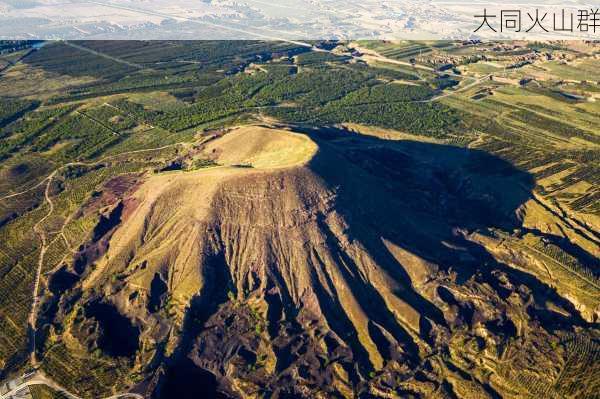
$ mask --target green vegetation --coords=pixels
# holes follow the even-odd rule
[[[348,56],[338,56],[330,53],[324,52],[309,52],[307,53],[301,54],[296,57],[296,63],[301,66],[305,66],[314,65],[321,66],[327,62],[340,62],[348,60]]]
[[[115,62],[107,58],[84,52],[77,48],[73,47],[61,42],[47,44],[41,49],[32,53],[24,59],[24,62],[34,67],[41,68],[48,72],[60,75],[79,76],[89,76],[98,77],[104,79],[118,79],[134,71],[134,67],[120,63]]]
[[[62,142],[67,143],[66,146],[57,150],[57,157],[67,160],[76,159],[82,160],[92,158],[100,154],[120,139],[120,135],[116,132],[109,129],[80,113],[76,113],[68,116],[63,120],[54,126],[46,133],[33,142],[32,151],[44,152],[49,150],[55,145]]]
[[[228,168],[186,173],[216,166],[219,153],[203,153],[207,145],[238,125],[253,124],[315,133],[315,141],[326,141],[315,130],[340,132],[331,136],[342,157],[356,159],[356,170],[376,176],[393,176],[381,186],[399,184],[424,205],[423,215],[428,214],[427,203],[443,204],[483,183],[494,186],[508,170],[479,162],[474,153],[494,154],[535,178],[535,188],[506,219],[517,215],[522,226],[513,232],[452,231],[470,241],[477,234],[501,238],[482,248],[486,259],[476,265],[494,266],[494,276],[474,275],[463,284],[456,283],[464,265],[471,270],[475,263],[458,256],[439,266],[459,270],[443,283],[460,292],[455,303],[437,292],[422,306],[443,306],[443,316],[458,315],[440,328],[440,337],[457,340],[449,355],[431,354],[431,370],[448,372],[438,393],[459,385],[464,373],[481,378],[486,388],[503,392],[494,379],[497,375],[513,384],[506,389],[520,395],[574,397],[597,388],[594,382],[580,379],[589,369],[597,374],[598,340],[581,332],[590,328],[597,287],[597,218],[600,213],[600,109],[597,101],[597,60],[566,45],[536,44],[503,49],[501,44],[442,42],[362,42],[358,45],[400,62],[368,64],[358,56],[319,51],[293,44],[257,41],[205,42],[87,41],[72,43],[52,43],[29,53],[17,65],[5,64],[7,69],[20,68],[22,82],[44,73],[44,94],[0,98],[0,369],[18,373],[28,366],[28,320],[37,270],[41,271],[41,305],[38,354],[43,371],[63,386],[87,398],[99,397],[147,377],[133,363],[156,361],[173,349],[156,342],[135,354],[154,358],[111,358],[66,334],[74,320],[49,323],[57,306],[48,290],[50,278],[62,266],[73,269],[103,216],[126,196],[128,213],[139,204],[127,195],[147,178],[231,172]],[[519,333],[504,341],[502,327],[482,338],[467,330],[468,319],[494,315],[510,301],[522,302],[523,315],[507,312]],[[450,170],[439,170],[435,156],[414,167],[405,165],[402,144],[418,153],[419,141],[435,143],[451,152],[458,147],[470,147]],[[553,378],[543,378],[530,369],[516,375],[511,352],[528,349],[532,358],[548,352],[561,371]],[[272,328],[269,314],[258,301],[247,309],[251,342],[263,345]],[[404,326],[389,326],[384,316],[355,339],[373,338],[378,350],[406,350],[385,341]],[[531,50],[569,53],[569,62],[546,61],[506,73],[504,66],[529,54]],[[523,287],[481,311],[475,299],[494,290],[510,290],[500,274],[513,272],[524,280]],[[267,355],[251,348],[258,356],[248,371],[262,373],[277,355],[296,345],[291,341]],[[570,301],[577,301],[582,315],[574,327],[566,316],[541,335],[537,329],[548,318],[577,311]],[[490,172],[489,182],[472,181],[453,174],[463,161],[476,172]],[[181,298],[167,296],[161,315],[183,320]],[[418,184],[432,180],[440,187],[459,187],[448,198],[436,197]],[[324,356],[326,367],[349,364],[346,346]],[[324,334],[324,325],[315,323],[309,333],[322,346],[337,345]],[[374,380],[386,380],[395,361],[385,369],[363,373]],[[450,60],[461,68],[461,76],[435,70]],[[96,292],[78,292],[79,287],[65,289],[73,303]],[[290,340],[305,339],[297,326],[284,325]],[[43,387],[33,387],[33,398],[58,398]],[[134,309],[146,293],[140,291],[122,301]],[[371,157],[353,147],[358,137],[377,155]],[[496,196],[502,201],[524,188],[516,184]],[[130,283],[125,272],[110,278],[114,287]],[[335,288],[320,275],[314,275],[326,292]],[[520,78],[535,71],[537,78],[523,87]],[[476,81],[474,73],[507,78]],[[87,277],[99,263],[88,259],[92,266],[81,273]],[[492,195],[472,200],[496,204]],[[543,287],[551,302],[536,297]],[[233,171],[247,174],[263,173],[258,169]],[[233,291],[226,292],[229,302],[238,302]],[[442,239],[445,233],[437,230],[429,236]],[[248,297],[253,287],[237,288]],[[176,325],[169,333],[176,337],[181,327]],[[263,276],[250,276],[258,286]],[[411,67],[411,61],[431,68]],[[375,152],[385,145],[395,150]],[[533,294],[524,288],[533,281]],[[251,162],[235,166],[252,169]],[[483,53],[492,60],[481,63]],[[307,296],[307,309],[315,306]],[[428,327],[424,319],[417,329]],[[502,245],[511,250],[501,254]],[[485,277],[491,284],[479,284]]]
[[[57,392],[50,388],[46,386],[42,385],[34,385],[29,388],[33,399],[66,399],[69,397],[64,394]]]
[[[121,43],[96,41],[85,41],[76,43],[80,48],[71,47],[66,44],[58,43],[47,46],[25,59],[26,63],[53,73],[96,78],[95,82],[70,89],[67,93],[59,95],[50,100],[51,103],[79,100],[120,93],[176,89],[186,87],[204,87],[215,83],[242,70],[251,62],[295,54],[308,51],[306,48],[282,43],[252,42],[239,41],[229,42],[157,42],[125,41]],[[110,58],[99,56],[93,52],[104,54]],[[82,49],[91,49],[91,53]]]
[[[104,105],[88,109],[81,111],[87,116],[110,129],[121,131],[128,130],[134,128],[136,125],[135,121],[119,112],[119,110],[114,108],[109,105]]]
[[[208,159],[196,159],[192,164],[192,169],[198,169],[216,166],[218,166],[218,165],[215,161]]]
[[[30,113],[25,117],[10,124],[0,131],[0,137],[4,137],[0,144],[0,160],[8,158],[10,155],[23,150],[34,143],[39,141],[41,136],[62,117],[73,110],[73,107],[67,106],[66,107],[50,108],[36,112]],[[34,145],[32,151],[37,151],[40,149]]]
[[[0,128],[15,120],[19,118],[26,112],[36,107],[38,103],[34,101],[18,100],[0,98]]]
[[[101,397],[111,390],[109,389],[123,378],[124,374],[127,369],[127,365],[109,361],[105,358],[100,359],[96,359],[81,352],[75,356],[63,343],[57,343],[48,348],[46,352],[44,364],[44,372],[49,376],[57,381],[61,381],[67,390],[79,392],[86,397],[95,398]],[[71,376],[80,374],[84,369],[87,377],[76,382],[72,380]]]
[[[361,41],[360,44],[376,51],[383,56],[394,59],[403,60],[409,59],[414,57],[426,55],[432,51],[431,47],[427,44],[423,42],[416,42],[404,41],[397,43],[386,43],[371,41]],[[437,43],[438,48],[448,45],[448,43]]]
[[[396,129],[402,131],[436,137],[443,137],[456,129],[459,125],[459,114],[454,110],[438,103],[418,102],[431,96],[432,91],[426,87],[391,84],[359,89],[335,101],[331,101],[321,108],[289,107],[274,108],[270,112],[276,118],[290,122],[311,125],[331,125],[341,123],[358,123]]]
[[[511,118],[515,120],[531,126],[539,126],[550,133],[569,139],[575,137],[588,141],[595,144],[600,144],[600,136],[590,133],[584,131],[566,123],[560,122],[556,120],[544,117],[534,112],[523,110],[512,112]]]

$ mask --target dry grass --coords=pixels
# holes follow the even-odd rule
[[[0,93],[5,96],[41,99],[44,100],[64,91],[70,87],[92,83],[98,79],[91,77],[80,77],[62,76],[44,71],[43,69],[37,68],[22,64],[10,68],[2,77],[0,81]]]
[[[214,154],[218,163],[224,165],[246,165],[261,169],[272,169],[285,168],[305,164],[316,154],[317,146],[306,136],[282,130],[276,130],[263,127],[249,126],[236,129],[223,137],[207,145],[206,151],[209,155]]]

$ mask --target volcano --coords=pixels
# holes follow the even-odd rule
[[[64,317],[81,307],[82,315],[66,327],[81,344],[129,359],[131,369],[144,380],[136,389],[154,398],[241,398],[464,397],[481,398],[520,397],[525,388],[552,396],[588,394],[595,389],[580,381],[579,366],[567,362],[574,356],[584,356],[589,367],[597,369],[597,341],[585,335],[594,310],[585,312],[576,302],[523,268],[530,261],[516,250],[501,256],[497,248],[508,243],[505,235],[517,240],[525,204],[532,197],[533,178],[504,161],[480,151],[432,143],[384,140],[340,130],[247,126],[213,137],[191,156],[210,160],[211,167],[151,174],[113,208],[115,224],[102,229],[102,251],[87,260],[70,301],[61,302],[58,314]],[[594,349],[583,354],[566,344],[576,331]],[[117,325],[127,337],[109,342]]]

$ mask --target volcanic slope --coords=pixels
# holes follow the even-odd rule
[[[597,390],[599,354],[597,332],[581,315],[573,304],[530,274],[496,260],[480,242],[497,231],[509,234],[520,225],[519,210],[530,197],[533,180],[507,163],[482,152],[448,146],[405,141],[393,142],[335,131],[296,132],[253,126],[235,129],[205,145],[197,156],[211,159],[216,166],[199,170],[166,172],[149,177],[137,191],[120,203],[118,221],[105,236],[107,251],[86,266],[68,301],[62,301],[57,313],[70,337],[91,349],[130,360],[131,372],[147,382],[137,387],[156,397],[197,397],[202,394],[227,397],[387,397],[393,394],[408,397],[533,397],[542,394],[552,397],[587,397]],[[128,336],[115,341],[115,326],[121,326]]]

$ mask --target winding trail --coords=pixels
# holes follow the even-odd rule
[[[164,149],[181,145],[189,144],[189,142],[179,142],[155,148],[138,150],[131,151],[108,156],[101,159],[97,161],[91,162],[71,162],[63,165],[59,167],[52,172],[46,177],[38,183],[32,187],[26,190],[19,192],[7,195],[0,197],[0,201],[7,199],[16,197],[25,194],[34,190],[38,188],[43,185],[46,181],[54,177],[58,172],[71,166],[95,166],[102,163],[118,157],[139,153],[157,151]]]
[[[39,235],[42,244],[39,255],[34,284],[33,297],[32,305],[28,320],[31,333],[31,354],[30,352],[32,366],[37,367],[36,348],[35,342],[36,332],[37,312],[39,301],[39,289],[41,273],[43,266],[45,254],[47,250],[47,238],[46,233],[43,228],[40,227],[52,214],[54,210],[54,206],[49,193],[51,186],[52,180],[59,170],[55,170],[47,179],[47,182],[44,194],[45,200],[49,205],[49,210],[47,214],[34,225],[33,230]]]
[[[37,185],[28,190],[0,198],[1,200],[23,194],[41,185],[46,182],[44,194],[44,200],[49,206],[49,210],[47,214],[34,225],[33,229],[39,236],[42,244],[38,261],[34,284],[32,308],[29,315],[28,322],[31,329],[31,336],[32,342],[30,346],[32,366],[37,366],[35,339],[36,332],[37,310],[39,302],[39,289],[45,254],[47,251],[47,238],[46,233],[41,226],[54,212],[54,206],[50,194],[51,185],[54,178],[60,171],[72,166],[94,166],[115,158],[143,152],[157,151],[171,147],[185,144],[184,142],[180,142],[156,148],[132,151],[109,156],[97,161],[88,163],[84,162],[70,162],[60,167],[55,170]]]
[[[93,162],[71,162],[63,165],[56,169],[36,185],[27,190],[20,192],[0,197],[0,201],[25,194],[45,184],[44,197],[44,204],[48,203],[49,209],[45,216],[40,219],[33,227],[34,232],[40,237],[41,245],[40,253],[35,274],[32,305],[28,318],[28,323],[30,330],[30,360],[32,367],[37,368],[39,366],[36,354],[36,327],[38,316],[38,312],[40,297],[40,282],[46,253],[48,248],[47,235],[42,225],[47,219],[51,217],[54,211],[54,205],[50,193],[51,187],[53,180],[59,172],[71,166],[94,166],[118,157],[139,153],[155,151],[186,144],[188,142],[180,142],[149,149],[136,150],[109,156]],[[34,377],[22,383],[12,390],[0,397],[0,399],[7,399],[21,390],[33,385],[45,385],[65,394],[68,397],[72,399],[83,399],[64,389],[44,375],[37,371]],[[131,398],[144,399],[142,395],[125,393],[105,398],[106,399]]]
[[[38,188],[43,185],[45,181],[50,177],[48,176],[34,186],[26,190],[12,194],[1,197],[0,196],[0,201],[2,200],[11,198],[19,196],[25,194]]]
[[[33,227],[34,232],[39,236],[41,245],[34,282],[32,306],[28,318],[28,323],[31,331],[30,356],[31,363],[34,368],[38,368],[38,360],[36,354],[36,339],[38,312],[40,297],[40,282],[46,253],[48,249],[48,241],[47,234],[42,224],[54,214],[54,205],[50,193],[53,180],[60,171],[72,166],[94,166],[116,158],[139,153],[157,151],[171,147],[187,144],[185,141],[176,143],[149,149],[136,150],[108,156],[93,162],[70,162],[60,166],[38,183],[26,190],[0,197],[0,201],[24,195],[45,185],[44,194],[44,203],[48,204],[48,212]],[[0,397],[0,399],[8,398],[24,388],[34,385],[46,385],[64,394],[71,399],[82,399],[69,392],[42,374],[38,371],[33,378],[29,379],[6,394]],[[369,60],[406,66],[432,72],[437,72],[430,67],[387,58],[379,55],[368,54],[360,56],[351,56],[355,59],[365,61]],[[430,103],[448,97],[472,87],[489,78],[492,75],[486,75],[463,87],[449,92],[444,92],[426,100],[415,100],[409,102],[418,103]],[[149,69],[141,65],[136,64],[66,41],[64,43],[74,48],[94,54],[128,66],[140,69]],[[244,32],[272,40],[277,40],[308,47],[315,51],[333,53],[332,51],[315,47],[311,44],[279,38],[248,32]],[[92,3],[99,4],[110,7],[158,15],[164,14],[125,7],[121,7],[93,1]],[[109,397],[104,399],[133,398],[143,399],[142,395],[125,393]],[[242,31],[236,28],[227,28],[234,31]],[[453,73],[448,75],[464,77]],[[181,18],[188,21],[188,18]]]

